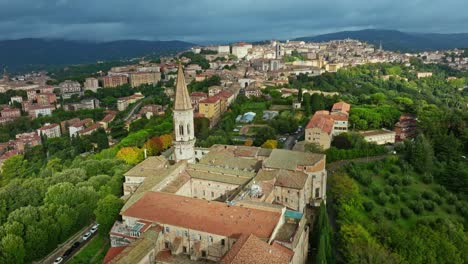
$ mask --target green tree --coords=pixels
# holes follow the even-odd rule
[[[22,178],[26,176],[26,174],[28,167],[28,161],[24,159],[24,155],[14,155],[6,160],[3,164],[2,169],[1,175],[2,185],[6,185],[10,180],[17,178]]]
[[[24,246],[24,242],[22,238],[18,236],[10,234],[8,234],[2,238],[1,242],[1,246],[2,260],[3,258],[2,263],[9,264],[20,264],[24,263],[24,261],[26,254]]]
[[[121,209],[123,205],[123,201],[117,197],[113,195],[108,195],[102,199],[98,202],[96,210],[94,212],[97,222],[101,225],[101,229],[103,234],[107,234],[110,230],[113,224],[118,217]]]

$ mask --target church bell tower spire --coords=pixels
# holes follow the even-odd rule
[[[175,139],[174,137],[174,157],[175,161],[186,160],[191,163],[195,163],[195,153],[194,148],[195,142],[193,112],[194,110],[192,106],[190,97],[185,80],[182,64],[180,62],[179,64],[175,95],[173,117]]]

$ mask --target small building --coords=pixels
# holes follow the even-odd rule
[[[161,73],[159,72],[136,72],[134,73],[130,73],[129,76],[130,84],[132,88],[147,84],[154,84],[158,83],[161,79]]]
[[[375,130],[365,131],[359,132],[364,138],[367,142],[372,142],[378,144],[376,145],[394,144],[395,142],[396,133],[393,131],[383,129],[381,130]]]
[[[37,134],[41,136],[47,136],[47,138],[52,138],[59,137],[61,136],[61,132],[60,125],[58,124],[54,124],[46,123],[45,125],[38,129],[37,130]]]
[[[124,111],[129,105],[138,101],[139,100],[143,99],[144,97],[145,96],[140,93],[134,93],[136,94],[126,97],[118,98],[117,103],[117,107],[119,111]]]
[[[5,107],[0,111],[1,117],[10,118],[14,118],[19,117],[21,116],[21,112],[20,109],[14,108]]]
[[[431,72],[417,72],[417,77],[418,79],[423,78],[425,78],[432,77],[433,73]]]
[[[97,78],[90,77],[85,79],[84,88],[86,90],[90,90],[94,92],[97,92],[97,89],[99,89],[99,82]]]
[[[32,105],[28,106],[28,113],[31,118],[37,118],[41,116],[50,116],[52,115],[52,111],[55,110],[55,107],[51,105],[42,105],[34,104],[36,105]]]

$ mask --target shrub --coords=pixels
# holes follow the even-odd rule
[[[409,206],[414,212],[414,213],[419,214],[421,214],[424,210],[424,204],[420,201],[412,201]]]
[[[402,189],[401,186],[397,185],[396,184],[393,188],[393,193],[395,194],[399,194],[400,193]]]
[[[464,204],[466,205],[459,208],[457,208],[460,214],[466,219],[468,218],[468,208],[466,204]]]
[[[381,214],[379,211],[375,211],[373,212],[372,212],[370,217],[374,222],[378,223],[382,222],[383,218],[382,212]]]
[[[445,197],[450,193],[442,186],[438,186],[435,188],[435,192],[441,196],[444,197]]]
[[[392,210],[388,208],[386,210],[385,208],[384,215],[390,220],[396,220],[399,216],[399,212],[397,211]]]
[[[390,203],[394,204],[398,202],[399,202],[399,197],[397,195],[393,194],[392,194],[388,197],[390,197],[389,199]]]
[[[401,171],[401,170],[399,166],[393,165],[392,167],[391,165],[390,171],[395,174],[399,174]]]
[[[400,213],[402,217],[407,219],[407,218],[411,217],[412,213],[412,212],[409,208],[405,207],[404,207],[400,209]]]
[[[388,202],[389,198],[385,193],[380,193],[377,198],[377,202],[382,205],[384,205]]]
[[[363,201],[363,205],[364,209],[368,212],[371,212],[375,206],[374,202],[370,201],[365,201],[364,203]]]
[[[439,195],[435,194],[434,193],[432,200],[433,201],[437,204],[442,204],[442,199]]]
[[[433,176],[431,174],[427,174],[422,177],[422,181],[426,184],[431,184],[433,181]]]
[[[444,211],[445,211],[450,214],[454,214],[455,212],[455,207],[452,205],[447,205],[443,207]]]
[[[412,183],[412,179],[408,176],[406,176],[406,177],[402,179],[402,184],[406,186],[408,186]]]
[[[422,196],[423,198],[428,200],[432,200],[434,196],[432,192],[427,191],[423,191]]]
[[[435,203],[431,201],[426,201],[428,200],[424,201],[423,200],[424,208],[425,210],[429,211],[433,211],[435,208]]]
[[[388,184],[393,186],[397,185],[401,185],[402,183],[402,182],[401,178],[395,175],[390,176],[387,180]]]
[[[390,195],[393,191],[393,187],[389,186],[385,186],[384,188],[384,192],[388,195]]]
[[[377,196],[378,195],[381,193],[381,190],[379,186],[372,186],[371,189],[372,193]]]
[[[452,193],[448,193],[446,196],[447,203],[452,204],[453,204],[457,201],[457,197],[453,194]]]
[[[408,201],[409,199],[409,195],[407,193],[403,193],[403,192],[399,194],[400,200],[404,202]]]

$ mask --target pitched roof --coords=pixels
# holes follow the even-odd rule
[[[279,149],[274,149],[269,157],[263,162],[263,166],[266,168],[282,169],[289,170],[296,170],[298,166],[312,166],[316,164],[325,158],[325,155],[321,154],[294,151]]]
[[[323,132],[330,134],[332,133],[334,124],[334,119],[332,116],[323,114],[316,112],[309,122],[306,127],[306,129],[314,128],[318,128]]]
[[[343,102],[338,102],[334,104],[332,108],[332,112],[341,112],[349,114],[350,108],[351,107],[350,104]]]
[[[257,237],[251,234],[242,236],[225,256],[221,259],[220,264],[239,264],[243,263],[262,264],[268,263],[269,264],[285,264],[289,263],[291,258],[295,254],[291,250],[287,251],[286,249],[279,249],[278,246],[273,246],[263,241]]]
[[[287,188],[299,189],[299,190],[303,189],[307,180],[307,176],[305,173],[301,172],[281,170],[278,173],[277,179],[275,183],[275,186],[279,186]]]
[[[191,100],[188,92],[182,67],[182,64],[179,64],[176,87],[175,96],[174,110],[191,110],[192,108]]]
[[[122,215],[154,222],[188,228],[208,233],[221,235],[229,237],[238,237],[242,234],[253,234],[261,238],[269,238],[272,234],[282,215],[281,211],[271,211],[235,206],[230,206],[224,203],[180,196],[166,193],[154,192],[147,192],[143,197],[122,213]]]
[[[156,174],[161,171],[159,170],[162,168],[167,164],[167,160],[163,157],[157,156],[151,156],[149,157],[138,164],[125,173],[124,172],[124,176],[137,177],[148,177]]]

